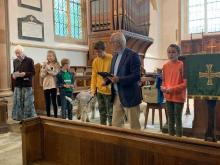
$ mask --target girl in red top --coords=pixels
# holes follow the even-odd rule
[[[182,114],[183,106],[185,101],[186,93],[186,81],[183,76],[183,71],[184,73],[183,67],[183,63],[177,59],[179,58],[180,52],[181,51],[179,46],[175,44],[172,44],[168,47],[167,52],[169,61],[163,66],[163,81],[161,89],[165,96],[166,100],[167,107],[168,113],[168,130],[169,134],[173,136],[176,134],[176,136],[181,137],[182,135]],[[175,124],[176,126],[176,131],[175,128]]]

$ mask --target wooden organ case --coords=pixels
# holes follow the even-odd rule
[[[88,65],[91,66],[92,62],[95,57],[93,50],[94,43],[100,40],[104,41],[106,45],[106,53],[112,53],[112,49],[109,41],[110,37],[113,32],[119,31],[123,32],[126,38],[127,42],[127,47],[139,53],[141,57],[143,66],[144,57],[146,52],[149,47],[153,42],[153,39],[148,37],[149,33],[150,22],[150,0],[89,0],[87,2],[88,10],[89,38],[89,48]]]

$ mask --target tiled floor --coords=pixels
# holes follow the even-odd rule
[[[22,155],[21,134],[19,133],[7,133],[5,134],[0,134],[0,165],[22,165]]]

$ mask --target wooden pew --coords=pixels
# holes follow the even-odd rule
[[[40,65],[39,63],[35,65],[35,76],[33,78],[33,91],[35,100],[34,103],[37,114],[46,114],[46,107],[44,93],[43,89],[42,84],[43,83],[41,78],[40,77],[41,64]]]
[[[57,119],[44,117],[37,117],[35,118],[25,120],[22,124],[22,141],[23,163],[25,165],[45,165],[49,164],[58,165],[133,165],[210,165],[220,165],[220,144],[205,142],[191,139],[170,137],[171,136],[160,134],[154,134],[111,127],[107,127],[98,125]]]

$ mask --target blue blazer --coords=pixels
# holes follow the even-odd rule
[[[117,75],[119,78],[119,82],[117,83],[118,87],[118,92],[121,104],[125,107],[131,107],[136,106],[140,104],[142,99],[141,90],[139,83],[141,75],[141,64],[140,59],[138,54],[127,48],[125,48],[121,60],[119,64]],[[111,70],[111,74],[114,74],[114,68],[117,57],[117,55],[114,55],[112,59]],[[114,87],[112,83],[112,89],[111,87],[112,95],[112,101],[114,100],[115,94]]]

